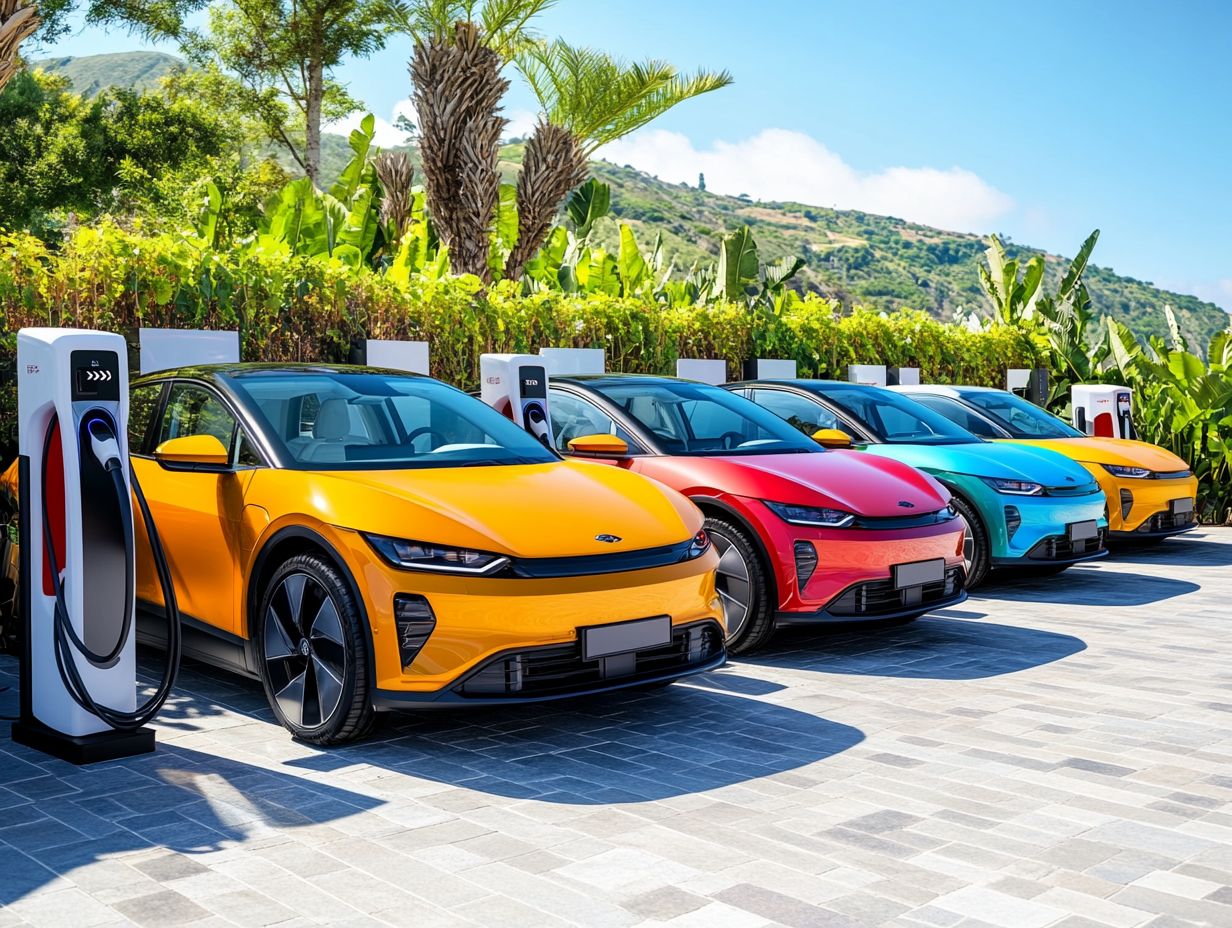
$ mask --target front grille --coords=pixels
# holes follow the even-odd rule
[[[868,617],[898,613],[915,607],[943,601],[955,595],[963,588],[963,569],[959,567],[947,568],[944,580],[905,589],[896,589],[891,579],[864,582],[848,588],[825,610],[835,617],[855,616]]]
[[[1136,531],[1145,534],[1157,533],[1177,530],[1189,527],[1193,522],[1193,513],[1173,514],[1169,512],[1161,512],[1153,515],[1145,521]]]
[[[1067,536],[1059,535],[1046,537],[1033,546],[1026,555],[1028,559],[1048,561],[1064,561],[1095,553],[1105,546],[1105,530],[1101,528],[1096,537],[1078,541],[1071,541]]]
[[[653,679],[708,663],[723,652],[723,632],[718,624],[710,620],[674,629],[672,644],[611,657],[588,660],[583,659],[580,642],[505,653],[487,661],[453,689],[462,696],[487,698],[559,696],[601,688],[605,683],[634,683],[642,679]]]
[[[932,525],[952,521],[957,517],[955,513],[951,508],[947,507],[940,510],[919,514],[896,516],[874,516],[856,515],[851,527],[878,530],[899,530]]]
[[[538,558],[511,558],[507,567],[487,577],[531,579],[564,578],[649,569],[677,564],[695,558],[699,553],[694,548],[694,538],[676,544],[654,548],[577,556]]]
[[[1087,485],[1077,486],[1060,486],[1046,487],[1043,495],[1050,497],[1074,497],[1090,495],[1098,491],[1098,486],[1092,483]]]

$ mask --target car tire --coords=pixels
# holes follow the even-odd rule
[[[724,518],[708,517],[704,525],[720,557],[716,585],[728,622],[727,650],[731,655],[747,653],[763,645],[771,636],[774,630],[773,605],[767,595],[766,569],[756,545],[744,527]]]
[[[324,746],[348,743],[368,735],[375,723],[375,712],[369,696],[370,669],[364,620],[350,589],[335,565],[318,554],[301,554],[286,561],[273,574],[261,596],[254,637],[262,683],[275,717],[298,740]]]
[[[964,558],[966,573],[965,589],[971,590],[984,581],[989,570],[991,553],[988,532],[974,507],[964,498],[955,494],[950,503],[963,521],[967,537],[964,543]]]

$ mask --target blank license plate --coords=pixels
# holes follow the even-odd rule
[[[1191,514],[1194,509],[1194,502],[1192,498],[1176,499],[1171,501],[1171,511],[1173,515]]]
[[[1084,541],[1098,537],[1098,524],[1095,520],[1073,523],[1068,526],[1069,534],[1070,541]]]
[[[650,648],[662,647],[672,642],[672,624],[669,615],[581,629],[583,657],[588,660]]]
[[[900,590],[906,588],[944,580],[945,570],[945,560],[939,559],[901,564],[893,566],[893,576],[895,588]]]

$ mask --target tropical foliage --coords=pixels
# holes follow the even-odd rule
[[[1153,335],[1142,342],[1125,324],[1106,315],[1099,320],[1083,279],[1099,231],[1087,238],[1066,270],[1055,293],[1046,293],[1041,286],[1042,264],[1033,259],[1021,268],[1007,256],[995,236],[985,254],[987,265],[980,268],[981,283],[992,307],[992,318],[1000,325],[1016,325],[1030,332],[1051,375],[1049,404],[1057,413],[1066,414],[1072,384],[1115,382],[1133,388],[1135,419],[1142,439],[1166,447],[1190,463],[1200,482],[1199,513],[1210,521],[1232,521],[1232,325],[1212,338],[1206,360],[1192,352],[1172,306],[1162,308],[1169,331],[1168,339]]]

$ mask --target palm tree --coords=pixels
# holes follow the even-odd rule
[[[594,49],[576,47],[560,40],[527,46],[515,56],[516,65],[540,104],[542,116],[527,143],[517,184],[518,239],[505,264],[505,278],[517,279],[543,243],[560,206],[571,191],[586,179],[588,161],[597,149],[640,128],[683,101],[729,85],[733,79],[727,71],[680,75],[672,65],[656,60],[631,64]]]
[[[19,68],[19,45],[38,29],[41,23],[33,3],[28,0],[0,0],[0,91],[17,72]]]
[[[505,65],[530,41],[529,21],[555,0],[391,0],[390,19],[415,40],[410,69],[418,118],[419,144],[427,202],[441,239],[448,249],[453,270],[476,275],[485,282],[490,282],[489,239],[499,203],[500,175],[498,170],[500,139],[507,121],[500,115],[500,103],[510,84],[501,74]]]

